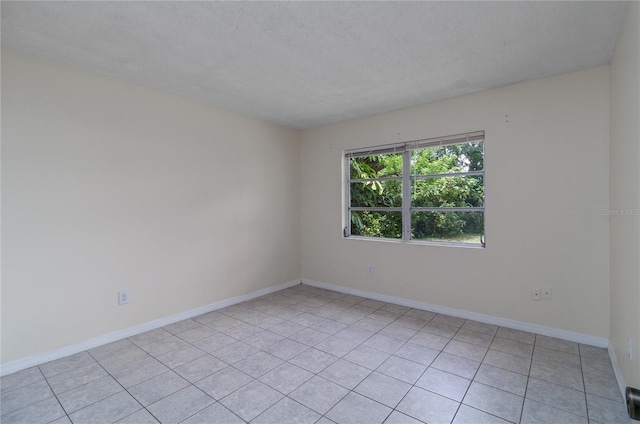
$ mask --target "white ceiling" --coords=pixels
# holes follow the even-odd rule
[[[621,2],[128,2],[2,2],[2,45],[123,80],[299,129],[356,118],[474,92],[610,63],[626,4]]]

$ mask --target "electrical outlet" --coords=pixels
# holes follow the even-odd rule
[[[541,292],[542,292],[540,288],[533,288],[531,293],[532,295],[532,300],[538,301],[541,300]]]
[[[369,276],[373,276],[374,274],[374,266],[372,265],[368,265],[368,267],[367,271]]]
[[[550,288],[543,288],[542,291],[542,299],[547,300],[552,300],[552,289]]]
[[[129,303],[129,299],[128,292],[126,291],[119,291],[118,294],[118,304],[120,305],[127,304]]]
[[[628,356],[631,361],[633,358],[633,342],[631,336],[628,336]]]

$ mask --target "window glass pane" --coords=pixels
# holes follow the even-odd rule
[[[385,212],[363,211],[353,211],[351,214],[351,235],[358,236],[393,238],[401,238],[402,232],[402,216],[401,212]]]
[[[484,157],[483,146],[483,142],[472,142],[446,146],[432,147],[411,151],[411,175],[425,175],[475,171],[484,169],[483,164]]]
[[[347,156],[364,154],[369,156],[352,157],[348,158],[348,192],[350,200],[346,205],[351,235],[367,237],[462,243],[481,245],[484,232],[484,141],[475,141],[446,145],[442,144],[464,140],[465,134],[439,139],[428,139],[390,145],[371,147],[368,152],[363,149],[347,152]],[[411,222],[404,222],[405,227],[411,227],[411,235],[402,232],[403,217],[411,218]],[[466,140],[482,138],[482,132],[466,134]],[[411,196],[403,199],[403,189]],[[415,210],[423,208],[431,211]],[[403,164],[409,165],[403,170]],[[393,152],[401,149],[401,153]]]
[[[357,182],[351,183],[351,207],[402,207],[402,181],[377,181]]]
[[[480,237],[484,232],[484,212],[478,211],[470,212],[412,212],[412,239],[420,240],[441,241],[480,244]]]
[[[411,207],[482,207],[484,199],[484,177],[479,175],[475,176],[433,178],[423,179],[412,178],[411,201]]]
[[[395,176],[402,177],[402,153],[394,153],[392,154],[376,155],[352,158],[350,160],[350,177],[353,179],[360,179],[384,177]]]

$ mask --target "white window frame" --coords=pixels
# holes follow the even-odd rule
[[[414,211],[433,211],[437,212],[458,211],[463,212],[482,211],[484,220],[485,205],[484,198],[482,207],[412,207],[411,202],[411,181],[413,177],[418,179],[481,175],[484,182],[485,167],[480,171],[472,171],[429,175],[411,176],[411,151],[426,148],[460,144],[477,141],[482,141],[484,155],[485,135],[484,131],[476,131],[468,133],[425,139],[348,150],[344,150],[345,170],[345,217],[343,232],[345,238],[352,237],[357,239],[394,241],[399,240],[412,243],[452,245],[470,247],[486,247],[484,234],[479,244],[473,243],[411,239],[412,224],[410,215]],[[393,239],[380,237],[354,236],[350,235],[352,211],[363,211],[402,212],[402,239]],[[391,180],[402,180],[402,207],[351,207],[351,184],[355,182],[378,181],[388,181]],[[383,177],[368,179],[351,179],[350,170],[350,158],[378,155],[391,153],[402,153],[403,162],[402,169],[402,177]]]

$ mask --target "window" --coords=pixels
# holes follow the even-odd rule
[[[484,131],[471,133],[346,151],[346,226],[344,230],[345,237],[355,236],[484,246]]]

